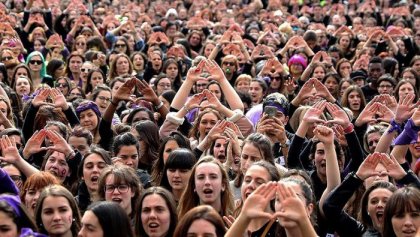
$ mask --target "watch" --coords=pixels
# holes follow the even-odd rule
[[[164,105],[162,101],[161,101],[159,105],[155,106],[154,107],[156,111],[160,109],[160,107],[161,109],[163,105]]]

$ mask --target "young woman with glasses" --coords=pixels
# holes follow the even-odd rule
[[[41,84],[47,84],[51,87],[53,87],[53,80],[46,72],[46,65],[44,57],[40,52],[36,51],[35,51],[28,55],[28,56],[26,60],[26,64],[28,65],[31,75],[34,88],[39,88],[37,87]]]

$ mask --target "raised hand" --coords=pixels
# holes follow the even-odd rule
[[[211,92],[207,89],[206,88],[203,92],[203,93],[207,99],[208,103],[209,103],[209,107],[210,107],[216,110],[219,110],[222,105],[218,98]]]
[[[394,118],[394,114],[392,110],[385,105],[379,103],[378,108],[377,115],[379,116],[378,120],[387,122],[388,124]]]
[[[41,89],[37,95],[36,95],[32,101],[32,105],[37,108],[43,105],[48,104],[46,101],[50,93],[50,90],[52,89],[46,88],[42,89]]]
[[[50,89],[50,96],[54,104],[54,106],[60,108],[64,111],[66,111],[69,107],[69,106],[64,95],[61,92],[61,91],[56,88],[52,88],[54,89]]]
[[[390,158],[387,154],[383,153],[381,155],[380,161],[385,167],[387,171],[389,176],[390,176],[396,180],[399,180],[403,178],[406,174],[406,172],[401,166],[392,154]]]
[[[346,112],[337,105],[336,104],[328,103],[327,102],[326,107],[327,109],[333,118],[334,119],[327,122],[330,123],[334,123],[340,125],[344,128],[347,128],[351,123],[348,116]]]
[[[370,123],[371,122],[376,121],[375,116],[378,109],[379,104],[380,103],[371,101],[371,102],[367,104],[367,105],[362,111],[357,118],[355,122],[356,127],[357,126],[361,126],[364,124]]]
[[[249,219],[259,218],[263,218],[272,219],[273,215],[265,211],[271,200],[275,197],[277,184],[273,182],[269,182],[259,186],[245,201],[243,205],[241,215],[245,215]]]
[[[226,120],[219,120],[208,133],[207,136],[207,137],[210,142],[214,142],[217,138],[225,137],[223,135],[225,129],[227,125]]]
[[[51,130],[46,130],[46,135],[52,143],[52,146],[50,146],[47,148],[64,154],[66,157],[73,151],[71,147],[67,142],[58,132]]]
[[[186,78],[186,80],[192,81],[194,83],[199,80],[207,80],[207,78],[204,78],[200,76],[202,74],[203,68],[204,68],[206,64],[206,60],[204,59],[202,60],[201,60],[197,66],[193,67],[191,67],[188,71]]]
[[[43,129],[39,131],[35,131],[34,133],[26,143],[24,148],[23,151],[23,155],[25,159],[27,159],[34,154],[35,154],[48,149],[46,147],[42,147],[42,145],[45,139],[46,135],[46,131]]]
[[[324,84],[322,84],[318,79],[314,80],[314,86],[316,90],[316,95],[324,99],[325,99],[330,102],[335,102],[335,99],[331,94]]]
[[[279,210],[276,209],[274,216],[279,219],[280,225],[286,228],[292,228],[298,226],[298,224],[308,218],[309,218],[304,205],[302,201],[291,187],[286,184],[279,182],[276,187],[277,195],[278,199],[277,199]]]
[[[4,161],[8,163],[15,164],[21,157],[18,150],[16,146],[16,143],[14,138],[10,138],[6,135],[3,135],[1,139],[0,138],[0,143],[2,155],[0,158],[1,161]]]
[[[416,109],[420,104],[420,100],[415,104],[413,104],[413,99],[414,101],[415,96],[414,94],[410,94],[408,95],[399,101],[396,111],[394,120],[399,124],[401,124],[403,123],[412,116]]]
[[[381,160],[381,153],[376,152],[374,153],[367,156],[367,157],[362,163],[359,167],[356,173],[357,177],[358,177],[362,180],[364,180],[372,176],[378,175],[378,172],[374,170],[378,164]]]
[[[314,78],[312,78],[305,82],[305,83],[299,91],[297,95],[293,101],[294,101],[297,103],[296,105],[300,104],[306,99],[311,97],[313,88],[314,88],[314,80],[318,80]]]
[[[134,102],[134,100],[131,95],[134,88],[137,84],[138,79],[134,77],[131,77],[133,78],[127,80],[117,91],[112,99],[112,103],[114,104],[118,104],[121,101],[129,101]]]
[[[189,99],[185,105],[185,108],[188,110],[186,111],[191,111],[191,110],[199,107],[201,102],[205,96],[203,93],[199,93],[194,95]]]
[[[310,108],[305,114],[303,118],[303,121],[309,123],[324,123],[325,121],[320,118],[321,114],[322,114],[326,106],[327,101],[319,101]]]
[[[142,80],[136,80],[137,87],[142,96],[140,99],[145,100],[150,102],[154,105],[156,106],[159,105],[160,101],[158,97],[154,91],[149,84]]]
[[[314,130],[314,134],[317,139],[318,137],[318,140],[325,144],[333,144],[334,142],[334,133],[332,129],[328,127],[321,125],[317,125]]]
[[[214,60],[207,60],[205,66],[205,67],[207,71],[210,75],[211,76],[207,78],[210,80],[214,80],[220,83],[221,81],[226,80],[226,78],[224,74],[222,69],[219,66]]]

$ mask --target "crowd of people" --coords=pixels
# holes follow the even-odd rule
[[[141,1],[121,0],[1,0],[0,8],[0,236],[109,237],[210,237],[267,236],[310,237],[322,236],[407,237],[420,236],[420,4],[411,0],[347,0],[290,0],[172,0]]]

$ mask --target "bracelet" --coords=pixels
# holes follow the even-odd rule
[[[163,107],[163,105],[164,105],[162,101],[161,101],[159,105],[155,106],[154,107],[156,111]]]
[[[191,111],[189,110],[188,109],[185,105],[181,108],[184,108],[187,113],[189,113]]]
[[[398,134],[402,132],[402,130],[401,125],[396,122],[395,119],[392,119],[390,123],[391,127],[387,132],[387,134],[389,134],[395,131],[399,132],[398,133]]]
[[[354,125],[351,123],[350,122],[349,126],[344,129],[344,133],[347,134],[351,133],[354,129]]]

